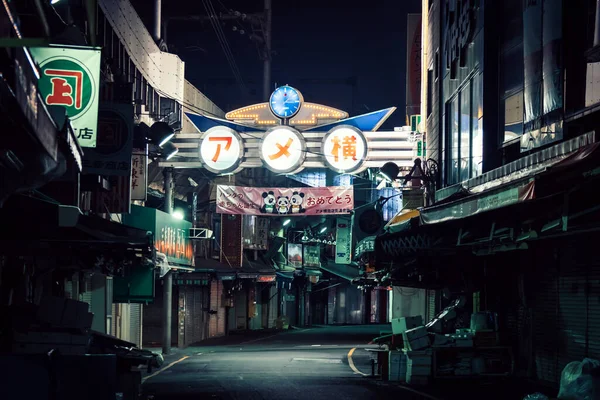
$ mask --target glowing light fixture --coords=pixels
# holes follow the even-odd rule
[[[284,219],[283,226],[287,226],[291,221],[291,219],[286,219],[285,221]]]
[[[59,0],[51,0],[50,4],[53,5],[58,3],[59,2],[61,1]]]
[[[164,159],[168,160],[170,159],[178,153],[179,149],[173,144],[169,142],[162,146],[162,154]]]
[[[328,228],[326,226],[322,228],[321,227],[320,233],[325,233],[323,232],[327,231]]]
[[[184,214],[182,210],[178,209],[176,210],[174,210],[172,214],[173,218],[180,220],[183,220],[184,218]]]

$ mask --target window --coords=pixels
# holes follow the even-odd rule
[[[447,125],[445,131],[449,133],[446,137],[448,145],[446,152],[448,161],[447,166],[447,183],[452,185],[482,174],[483,146],[482,140],[483,96],[483,74],[477,74],[464,85],[457,94],[447,105]]]
[[[459,96],[457,96],[450,102],[449,117],[449,143],[450,151],[449,182],[451,184],[456,184],[459,180],[459,162],[460,144],[459,137],[460,133],[459,126]]]
[[[460,137],[460,154],[459,177],[461,182],[470,178],[470,171],[471,163],[470,164],[471,149],[471,88],[470,84],[467,84],[460,93],[460,117],[459,121]]]
[[[505,99],[504,116],[504,142],[508,142],[519,138],[523,133],[523,92],[519,90],[519,92]]]
[[[426,104],[427,110],[427,117],[429,117],[432,113],[432,101],[433,94],[432,96],[433,86],[433,71],[430,67],[430,69],[428,69],[427,84],[427,91],[426,95],[427,105]]]
[[[472,81],[472,93],[473,97],[471,117],[473,126],[472,127],[472,157],[471,176],[474,177],[482,174],[483,150],[483,74],[477,74]]]

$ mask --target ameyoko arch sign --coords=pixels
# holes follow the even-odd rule
[[[38,89],[46,105],[64,107],[73,127],[80,145],[84,147],[96,147],[99,98],[99,83],[101,52],[97,48],[46,47],[42,48],[29,48],[35,61],[40,67],[40,78],[38,84]]]
[[[203,134],[199,149],[200,157],[203,167],[214,173],[228,173],[237,170],[242,162],[246,151],[256,152],[263,166],[276,173],[292,173],[311,166],[307,156],[318,157],[322,164],[339,173],[350,173],[361,169],[368,157],[368,142],[363,132],[353,126],[341,125],[332,129],[323,136],[319,134],[322,139],[320,144],[314,143],[308,146],[306,134],[288,126],[279,126],[269,129],[266,133],[240,134],[230,128],[222,126],[213,127]]]

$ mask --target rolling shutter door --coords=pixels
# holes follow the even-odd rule
[[[141,330],[142,320],[142,304],[129,304],[130,315],[129,318],[129,341],[135,344],[139,347],[141,347],[141,336],[142,328]]]
[[[532,307],[533,343],[535,369],[538,380],[554,383],[558,381],[559,374],[558,365],[558,351],[557,347],[559,342],[557,323],[558,312],[558,273],[557,266],[558,262],[553,255],[538,251],[536,262],[538,267],[529,278],[530,294],[528,298]]]
[[[426,310],[427,314],[425,318],[425,322],[427,323],[431,321],[435,316],[437,311],[437,303],[436,290],[427,290],[427,306]]]

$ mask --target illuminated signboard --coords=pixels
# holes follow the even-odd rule
[[[238,166],[243,156],[244,147],[240,135],[232,129],[222,126],[216,126],[206,131],[203,136],[200,148],[200,158],[205,169],[215,173],[225,173],[234,171]]]
[[[350,126],[340,126],[330,130],[324,137],[322,143],[322,152],[324,160],[328,167],[338,172],[353,172],[360,168],[366,159],[367,153],[367,142],[362,132],[354,127]]]
[[[302,166],[306,156],[306,144],[303,136],[296,130],[287,126],[281,126],[270,129],[266,132],[260,143],[260,157],[265,167],[274,172],[283,173],[293,172]]]
[[[29,48],[36,63],[40,64],[41,74],[38,84],[38,90],[47,105],[64,107],[73,127],[80,146],[95,148],[97,139],[100,75],[101,53],[100,48],[83,47],[79,48],[57,47]]]

